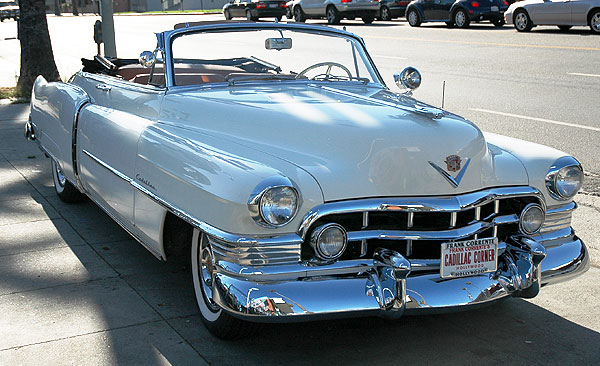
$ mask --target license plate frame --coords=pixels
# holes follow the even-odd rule
[[[279,4],[269,4],[269,8],[278,8],[279,6]]]
[[[456,278],[472,276],[496,271],[498,263],[498,237],[487,238],[475,239],[452,242],[445,242],[441,244],[440,273],[440,278]]]
[[[491,6],[491,11],[495,12],[499,11],[499,7],[497,6]]]

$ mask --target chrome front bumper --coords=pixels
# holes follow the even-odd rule
[[[583,242],[569,228],[570,236],[541,243],[525,238],[515,238],[509,243],[499,243],[499,268],[497,272],[462,278],[442,279],[438,273],[410,272],[411,263],[401,255],[391,250],[383,249],[378,250],[374,259],[345,261],[326,265],[303,264],[286,266],[241,267],[219,260],[213,284],[214,301],[227,312],[237,317],[253,321],[272,322],[375,315],[396,318],[406,313],[420,313],[426,311],[446,311],[454,308],[482,304],[509,296],[530,298],[537,294],[541,286],[569,279],[585,272],[589,266],[588,252]],[[505,263],[504,269],[500,271],[501,263]]]

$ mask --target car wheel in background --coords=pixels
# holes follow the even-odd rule
[[[213,296],[214,266],[214,262],[208,236],[196,229],[195,228],[192,235],[191,255],[193,283],[197,302],[200,312],[202,321],[206,328],[214,335],[219,338],[229,340],[239,338],[244,335],[250,334],[254,325],[253,323],[243,321],[228,314],[212,301]]]
[[[306,21],[306,17],[303,11],[300,6],[296,6],[293,11],[295,20],[297,22],[304,22]]]
[[[334,5],[329,5],[331,6],[327,7],[326,14],[328,24],[339,24],[341,17],[340,13],[337,10]]]
[[[374,21],[375,17],[372,15],[365,15],[367,16],[362,16],[361,18],[364,24],[370,24]]]
[[[416,9],[410,9],[408,12],[406,17],[408,22],[410,26],[415,27],[416,27],[420,26],[422,21],[420,15]]]
[[[257,17],[253,17],[251,13],[251,11],[252,10],[248,9],[246,11],[246,19],[250,21],[255,21],[259,19]]]
[[[470,21],[469,17],[467,13],[463,8],[455,10],[453,18],[454,22],[454,24],[459,28],[467,28],[469,25]]]
[[[286,18],[288,19],[292,19],[293,17],[292,9],[291,7],[287,7],[286,10]]]
[[[386,6],[382,6],[380,10],[380,19],[384,21],[388,21],[392,19],[391,16],[391,14],[389,8]]]
[[[516,30],[520,32],[528,32],[533,28],[533,24],[530,18],[525,10],[521,9],[520,9],[515,12],[515,13],[513,17],[513,22]]]
[[[228,9],[227,8],[224,12],[224,16],[226,20],[231,20],[232,18],[232,17]]]
[[[592,32],[596,34],[600,34],[600,10],[597,9],[592,12],[590,16],[590,28]]]
[[[79,202],[83,200],[84,196],[76,187],[69,182],[63,174],[62,170],[58,164],[53,160],[52,165],[53,181],[56,193],[61,200],[68,203],[74,203]]]
[[[562,32],[567,31],[571,29],[573,27],[569,25],[559,25],[558,27]]]
[[[492,20],[493,25],[496,27],[501,27],[505,25],[505,20],[501,18],[499,19]]]

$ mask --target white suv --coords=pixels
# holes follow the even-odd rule
[[[340,20],[344,18],[352,20],[358,17],[362,19],[365,24],[371,24],[379,13],[380,5],[379,0],[294,0],[292,4],[292,12],[294,17],[297,22],[303,22],[307,19],[316,18],[326,18],[329,24],[339,24]],[[291,5],[288,2],[288,7]]]

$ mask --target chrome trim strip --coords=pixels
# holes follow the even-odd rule
[[[117,84],[119,88],[135,91],[142,92],[150,93],[154,93],[158,94],[166,91],[166,88],[147,84],[142,84],[134,83],[130,81],[118,78],[113,76],[101,74],[96,74],[80,71],[77,73],[82,77],[96,81],[104,83],[113,84]]]
[[[480,221],[457,229],[434,231],[408,231],[386,230],[368,230],[348,232],[348,241],[358,241],[372,239],[395,240],[450,240],[459,239],[475,235],[491,227],[504,224],[518,223],[519,219],[517,215],[506,215],[494,218],[491,222]]]
[[[211,236],[227,242],[235,243],[236,245],[265,246],[286,245],[301,244],[303,240],[297,234],[289,234],[266,236],[242,236],[226,232],[208,224],[198,219],[155,194],[131,178],[112,167],[88,151],[84,149],[83,152],[96,162],[117,176],[130,184],[135,188],[167,209],[172,213],[195,227]]]
[[[326,215],[352,213],[368,211],[393,211],[416,212],[447,212],[460,211],[481,206],[498,199],[532,196],[537,197],[538,202],[545,208],[545,201],[543,196],[536,188],[528,186],[520,186],[516,187],[499,187],[453,196],[434,196],[402,198],[373,198],[325,203],[315,207],[308,212],[299,226],[297,233],[303,240],[306,236],[308,229],[318,220]]]

